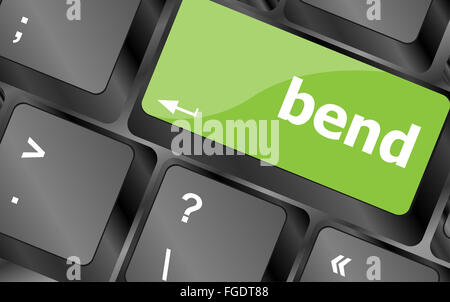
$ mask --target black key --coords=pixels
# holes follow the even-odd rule
[[[61,257],[66,258],[75,256],[81,259],[82,264],[87,264],[92,260],[133,158],[133,152],[130,147],[71,123],[28,105],[20,105],[15,109],[0,145],[0,165],[1,169],[0,194],[0,231],[4,234]]]
[[[286,219],[284,209],[203,176],[180,167],[173,167],[168,170],[126,274],[126,280],[134,281],[261,281],[268,263]],[[201,200],[201,207],[192,208],[192,206],[199,205]]]
[[[369,243],[331,228],[328,228],[321,231],[318,237],[304,272],[300,281],[307,282],[367,282],[371,281],[394,282],[433,282],[438,281],[438,276],[437,272],[428,267],[373,245]]]
[[[361,0],[295,0],[293,1],[302,1],[341,17],[396,39],[405,43],[411,43],[417,38],[432,0],[373,0],[371,1]]]
[[[93,93],[100,93],[105,89],[141,0],[72,0],[68,2],[60,0],[3,0],[0,6],[0,55],[13,61]]]

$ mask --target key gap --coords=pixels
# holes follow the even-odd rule
[[[3,89],[1,87],[0,89],[0,107],[1,109],[1,105],[5,102],[6,97]],[[1,4],[1,0],[0,2]]]

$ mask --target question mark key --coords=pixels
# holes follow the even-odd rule
[[[286,220],[286,213],[281,207],[179,166],[175,166],[168,169],[125,276],[128,281],[178,281],[182,282],[211,281],[261,281]],[[166,253],[170,249],[170,258]]]

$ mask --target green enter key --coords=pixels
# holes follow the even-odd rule
[[[196,133],[283,169],[397,215],[403,215],[409,210],[448,113],[449,103],[445,96],[385,72],[208,0],[184,0],[176,18],[142,103],[144,111],[148,114]],[[211,146],[203,146],[205,154],[214,154]]]

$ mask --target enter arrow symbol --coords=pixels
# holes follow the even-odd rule
[[[179,102],[180,101],[174,100],[159,100],[159,104],[160,102],[167,110],[173,114],[177,111],[179,111],[194,117],[195,118],[196,118],[199,112],[199,108],[198,110],[197,108],[195,112],[191,112],[178,106]]]
[[[44,158],[45,154],[45,152],[31,137],[29,138],[28,139],[28,144],[36,151],[34,152],[24,152],[21,157],[23,159],[40,158]]]

